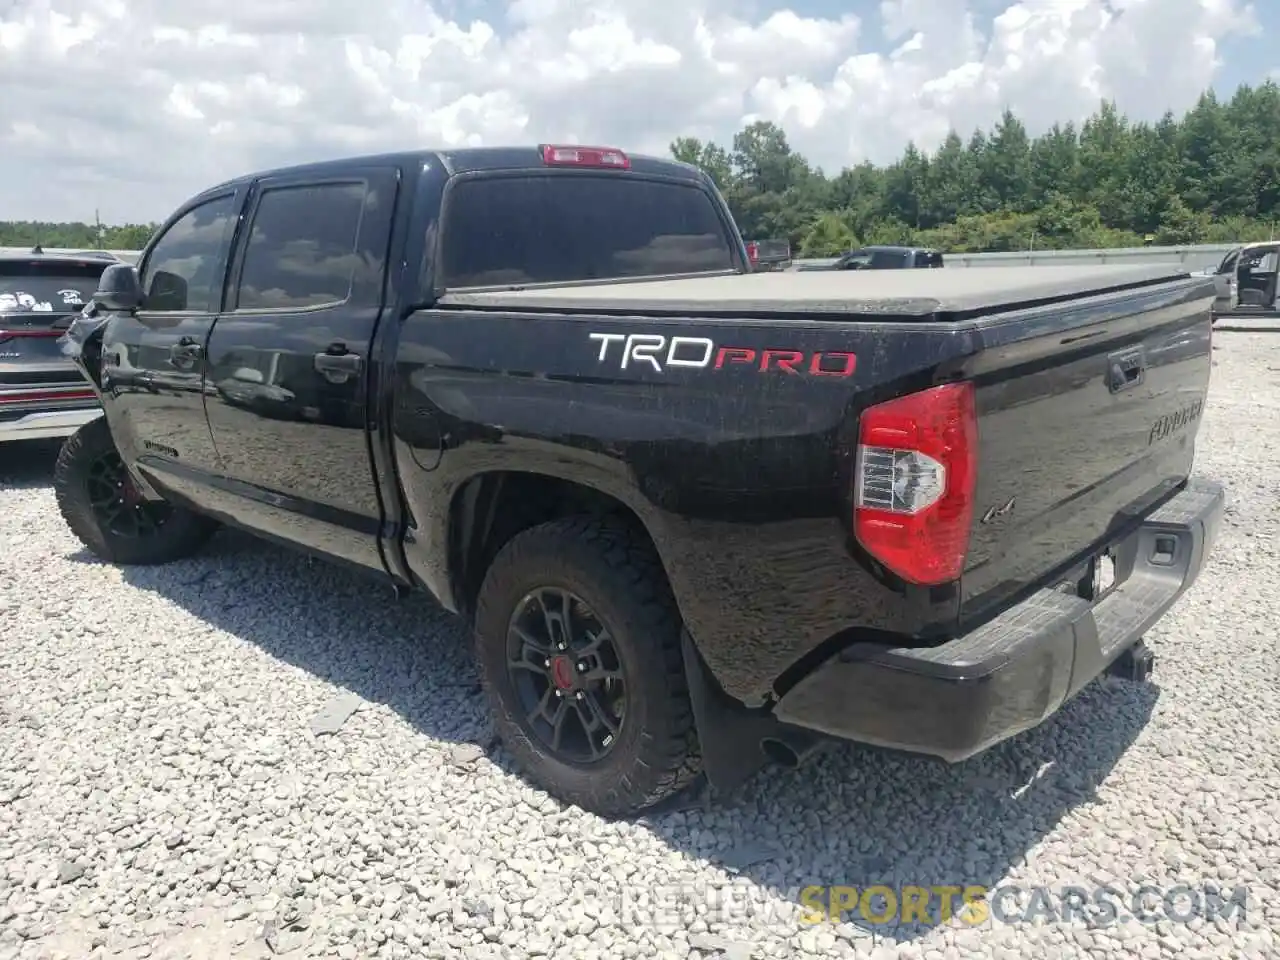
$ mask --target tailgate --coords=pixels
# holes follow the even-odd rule
[[[1177,489],[1189,476],[1210,376],[1213,284],[1209,278],[1196,278],[1156,289],[1118,295],[1071,309],[1055,324],[1024,319],[1001,322],[983,331],[984,349],[975,368],[979,425],[979,469],[969,554],[962,582],[962,620],[971,621],[1008,603],[1017,593],[1072,573]]]

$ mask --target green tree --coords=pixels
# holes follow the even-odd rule
[[[800,256],[817,258],[835,256],[858,245],[856,237],[846,221],[836,212],[827,212],[820,215],[810,226],[799,246]]]

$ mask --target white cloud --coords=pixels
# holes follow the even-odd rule
[[[727,0],[515,0],[484,18],[467,19],[424,0],[390,0],[362,4],[325,0],[8,0],[0,14],[0,217],[88,219],[97,206],[109,222],[159,218],[195,190],[240,173],[282,163],[391,148],[568,140],[597,141],[658,153],[678,134],[728,141],[748,117],[780,121],[795,146],[824,167],[896,157],[908,139],[930,148],[953,126],[965,132],[992,123],[1006,105],[1022,115],[1033,132],[1056,120],[1079,119],[1112,96],[1131,117],[1186,109],[1215,76],[1223,38],[1257,28],[1246,0],[1024,0],[982,20],[961,0],[883,0],[865,16],[807,17],[802,3],[745,14]]]

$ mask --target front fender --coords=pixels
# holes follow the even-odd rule
[[[102,402],[101,363],[102,337],[111,316],[99,311],[97,305],[91,301],[73,321],[67,330],[57,341],[61,354],[72,362],[93,387]]]

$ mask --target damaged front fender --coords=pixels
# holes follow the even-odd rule
[[[95,302],[90,301],[74,319],[66,331],[57,341],[61,354],[72,362],[80,372],[93,386],[101,401],[102,340],[105,329],[110,320],[110,315],[103,313]]]

